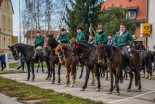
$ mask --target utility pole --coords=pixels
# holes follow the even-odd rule
[[[19,35],[19,43],[21,43],[21,19],[20,6],[20,0],[19,1],[19,26],[20,30]]]

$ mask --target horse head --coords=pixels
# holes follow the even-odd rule
[[[58,45],[58,44],[56,40],[53,35],[55,35],[53,34],[51,35],[47,35],[46,37],[47,45],[52,47],[50,48],[53,49]]]
[[[12,53],[13,56],[15,60],[18,60],[19,58],[19,52],[17,48],[13,46],[8,46],[8,47]]]

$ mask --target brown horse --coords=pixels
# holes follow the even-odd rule
[[[113,90],[113,73],[115,76],[115,80],[116,94],[119,95],[119,79],[121,83],[122,81],[123,83],[123,69],[125,68],[125,64],[123,59],[125,58],[124,53],[120,48],[112,46],[106,45],[102,45],[97,48],[98,59],[98,63],[105,64],[107,64],[109,68],[110,75],[111,81],[111,87],[108,93],[109,94],[111,94]],[[135,81],[136,87],[139,83],[138,91],[142,90],[141,89],[140,72],[140,59],[141,61],[139,53],[136,50],[132,49],[131,48],[131,52],[133,56],[133,57],[130,61],[130,65],[129,65],[131,69],[135,72]],[[131,72],[129,73],[130,77],[130,81],[127,91],[130,91],[131,89],[132,82],[133,78],[133,73]]]
[[[71,47],[72,46],[65,44],[62,43],[58,45],[55,50],[55,54],[57,54],[59,58],[59,62],[61,63],[65,63],[65,65],[67,69],[67,78],[66,85],[69,86],[70,78],[70,73],[71,71],[72,82],[70,87],[73,87],[75,82],[76,70],[77,61],[73,60],[72,56],[72,52]],[[95,73],[93,69],[92,74],[93,76],[91,85],[95,85]]]

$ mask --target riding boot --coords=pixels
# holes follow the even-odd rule
[[[127,72],[131,72],[131,68],[129,67],[130,59],[131,58],[127,58],[126,61],[126,66],[127,64],[126,70]]]

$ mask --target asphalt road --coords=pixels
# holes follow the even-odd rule
[[[19,82],[20,82],[36,86],[47,89],[52,89],[58,92],[68,93],[73,95],[75,96],[92,99],[93,100],[98,100],[106,103],[119,104],[155,104],[155,73],[153,73],[152,80],[150,80],[142,78],[142,90],[141,92],[137,92],[138,87],[136,86],[134,86],[134,81],[133,79],[133,84],[131,92],[127,92],[127,90],[126,90],[129,83],[129,80],[124,80],[124,82],[122,83],[120,83],[120,94],[119,96],[115,95],[115,92],[114,92],[110,95],[106,93],[109,91],[110,85],[110,81],[106,81],[105,78],[101,78],[101,88],[100,92],[95,92],[96,86],[90,86],[91,81],[92,79],[90,74],[90,77],[88,87],[86,90],[87,91],[80,91],[81,88],[84,83],[85,77],[85,69],[84,72],[82,79],[78,79],[77,77],[76,81],[75,85],[73,88],[67,87],[65,87],[66,79],[66,68],[62,68],[61,71],[61,85],[53,84],[51,84],[51,81],[48,81],[44,79],[47,77],[47,73],[43,73],[40,70],[40,73],[36,73],[36,77],[34,82],[29,81],[25,81],[27,77],[27,73],[8,74],[2,75],[3,77],[15,80]],[[78,72],[77,76],[78,77],[80,73],[80,69],[76,72]],[[57,74],[56,76],[56,82],[57,80]],[[96,84],[97,86],[97,81]],[[46,72],[46,70],[44,71]]]

